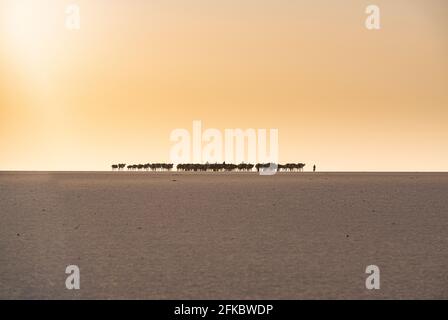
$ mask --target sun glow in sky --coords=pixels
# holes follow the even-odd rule
[[[192,120],[201,120],[205,128],[278,128],[280,161],[314,163],[322,170],[425,171],[446,171],[448,167],[448,33],[448,3],[443,0],[418,0],[374,1],[381,9],[381,30],[369,31],[364,26],[366,7],[371,1],[355,0],[340,1],[232,0],[157,0],[139,1],[99,0],[0,0],[0,170],[108,170],[111,163],[139,163],[169,161],[170,132],[178,127],[191,130]],[[65,28],[66,6],[77,3],[81,10],[81,30],[71,31]]]

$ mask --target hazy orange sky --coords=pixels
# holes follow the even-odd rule
[[[306,162],[308,171],[315,162],[320,170],[389,171],[447,171],[448,164],[448,2],[444,0],[324,0],[149,0],[145,1],[93,0],[0,0],[0,170],[108,170],[111,163],[139,163],[169,161],[170,133],[175,128],[191,128],[193,120],[201,120],[205,128],[278,128],[280,162]],[[81,29],[73,32],[65,27],[66,5],[76,3],[81,9]],[[367,30],[364,26],[368,4],[377,4],[381,10],[381,30]]]

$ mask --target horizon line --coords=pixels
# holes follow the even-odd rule
[[[242,173],[244,174],[257,173],[257,171],[251,171],[241,172],[243,171],[231,172],[228,171],[224,172],[217,172],[209,171],[205,172],[197,171],[191,171],[189,172],[173,170],[169,171],[140,171],[124,170],[120,171],[116,170],[55,170],[20,170],[22,169],[6,170],[0,169],[0,173],[17,172],[29,173],[34,172],[75,172],[85,173],[94,172],[106,172],[118,174],[123,173],[131,173],[136,174],[140,173],[144,174],[145,173],[149,174],[184,173],[190,174],[205,173],[215,174],[224,173],[230,173],[235,174]],[[393,170],[343,170],[325,170],[313,172],[311,169],[310,171],[296,172],[277,172],[280,173],[289,173],[293,174],[310,173],[448,173],[448,170],[442,171],[433,171],[417,170],[413,171],[405,170],[401,171]]]

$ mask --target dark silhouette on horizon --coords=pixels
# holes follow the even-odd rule
[[[271,168],[271,163],[257,163],[256,165],[243,163],[238,164],[228,164],[224,163],[205,164],[193,163],[179,164],[175,167],[177,171],[192,172],[196,172],[200,171],[205,172],[230,172],[234,171],[245,172],[251,172],[255,170],[258,172],[263,169]],[[129,171],[171,171],[174,166],[173,164],[161,163],[154,163],[126,165],[127,164],[113,164],[111,167],[113,171],[122,171],[125,167]],[[286,164],[277,164],[277,172],[302,172],[305,165],[304,163],[288,163]],[[315,166],[313,168],[315,171]]]
[[[112,165],[112,170],[123,170],[125,168],[126,164],[116,164]]]

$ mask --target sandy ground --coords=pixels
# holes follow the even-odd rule
[[[99,173],[4,173],[0,174],[0,298],[91,299],[113,298],[136,299],[240,299],[359,298],[363,299],[392,298],[448,298],[448,174],[402,174],[307,173],[260,176],[255,174]],[[379,265],[381,272],[381,289],[368,291],[365,287],[365,267],[372,264]],[[81,271],[81,290],[65,289],[65,267],[71,264],[78,265]]]

